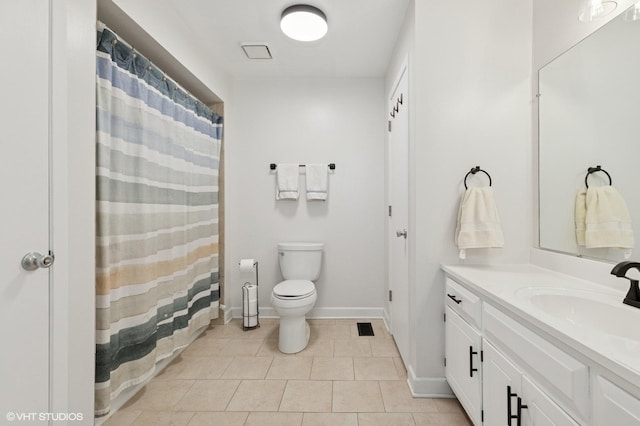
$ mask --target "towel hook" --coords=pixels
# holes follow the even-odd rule
[[[602,172],[606,174],[609,180],[609,184],[611,187],[612,183],[612,179],[609,173],[605,170],[599,165],[595,166],[597,167],[589,167],[587,173],[585,177],[585,184],[586,188],[589,188],[588,183],[587,181],[590,174],[597,172]]]
[[[486,174],[489,179],[489,186],[492,186],[492,180],[490,175],[485,171],[480,168],[480,166],[477,166],[473,168],[465,175],[464,182],[465,189],[468,189],[466,181],[467,181],[467,179],[470,174],[474,174],[474,175],[479,172],[482,172]]]

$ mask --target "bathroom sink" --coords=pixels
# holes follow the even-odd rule
[[[640,309],[630,307],[622,303],[622,297],[602,292],[573,289],[563,289],[548,287],[528,287],[517,290],[515,294],[517,298],[530,304],[533,308],[546,314],[575,328],[587,331],[591,330],[612,337],[624,339],[616,343],[627,346],[640,347],[640,322]]]

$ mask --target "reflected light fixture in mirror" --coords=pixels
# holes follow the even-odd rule
[[[310,5],[298,4],[287,8],[282,12],[280,27],[284,34],[293,39],[306,42],[315,41],[320,39],[326,35],[328,28],[326,15],[319,9]]]
[[[624,15],[623,19],[626,21],[639,21],[640,19],[640,1],[636,3],[635,4],[635,5],[627,10]]]
[[[582,0],[579,14],[578,19],[583,22],[590,22],[596,19],[601,18],[609,14],[615,10],[617,6],[617,2],[608,0]]]

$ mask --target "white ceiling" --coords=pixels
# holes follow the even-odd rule
[[[233,77],[275,76],[280,77],[379,77],[384,75],[394,46],[402,25],[409,0],[311,0],[306,2],[323,10],[328,20],[329,32],[322,40],[306,43],[291,40],[281,33],[279,26],[281,12],[290,5],[304,2],[292,0],[135,0],[138,4],[146,2],[149,7],[162,8],[172,19],[181,19],[193,32],[188,35],[204,54],[209,55]],[[240,46],[241,42],[267,42],[273,56],[272,60],[248,60]]]

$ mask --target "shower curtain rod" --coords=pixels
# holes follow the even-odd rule
[[[149,58],[138,51],[133,46],[122,39],[118,33],[109,27],[101,21],[97,21],[97,30],[100,31],[106,29],[112,33],[117,37],[118,43],[121,43],[125,46],[130,49],[135,53],[145,58],[154,68],[162,73],[164,78],[176,85],[179,89],[183,91],[188,95],[193,98],[198,102],[208,107],[208,106],[180,84],[176,82],[173,78],[169,77],[164,71],[149,59]]]

